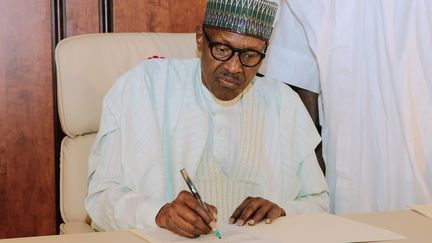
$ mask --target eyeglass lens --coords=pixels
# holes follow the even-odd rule
[[[212,56],[216,59],[220,61],[226,61],[232,58],[235,52],[239,52],[239,57],[241,64],[248,67],[252,67],[258,65],[263,58],[264,58],[265,54],[255,50],[243,49],[234,48],[228,45],[222,43],[210,41],[208,36],[204,28],[203,29],[204,35],[208,43]]]

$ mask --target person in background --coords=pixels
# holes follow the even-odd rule
[[[216,221],[242,225],[247,224],[254,225],[262,221],[269,223],[282,216],[301,213],[328,211],[328,189],[323,175],[318,165],[314,151],[321,138],[298,95],[282,82],[256,76],[268,47],[278,4],[265,0],[248,0],[242,1],[208,0],[203,24],[196,27],[196,42],[200,55],[199,59],[182,60],[169,58],[144,61],[120,77],[104,99],[100,128],[91,151],[89,162],[88,195],[85,202],[85,206],[92,220],[93,227],[98,230],[113,230],[154,226],[165,228],[185,237],[196,237],[210,232],[216,225]],[[209,211],[204,210],[196,198],[186,191],[186,185],[179,171],[186,169],[208,205]]]
[[[296,87],[316,124],[322,126],[323,146],[323,156],[326,163],[326,176],[330,191],[331,212],[348,213],[407,209],[410,204],[432,204],[432,24],[432,2],[425,0],[402,1],[396,0],[378,0],[374,1],[358,0],[280,0],[279,18],[276,25],[264,72],[266,76],[280,80]]]

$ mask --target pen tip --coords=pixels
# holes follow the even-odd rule
[[[221,232],[220,234],[219,230],[215,230],[215,233],[218,238],[221,239]]]

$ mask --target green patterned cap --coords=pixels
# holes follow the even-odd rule
[[[214,27],[224,29],[238,33],[252,36],[269,41],[271,35],[278,6],[277,4],[268,0],[208,0],[203,24],[206,26]]]

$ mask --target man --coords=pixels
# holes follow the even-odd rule
[[[262,221],[269,223],[281,216],[298,213],[328,211],[328,194],[325,180],[317,164],[313,150],[320,140],[319,136],[298,96],[283,83],[269,79],[256,78],[256,74],[267,49],[277,5],[266,0],[231,1],[223,0],[208,0],[204,23],[196,28],[196,43],[201,56],[199,60],[155,59],[143,62],[121,77],[105,97],[100,129],[95,141],[89,161],[89,182],[86,208],[96,228],[107,230],[148,227],[157,225],[186,237],[195,237],[208,233],[215,227],[216,221],[254,225]],[[185,191],[186,185],[179,171],[185,167],[210,209],[209,214],[190,193]]]
[[[281,80],[298,87],[303,100],[307,100],[312,114],[318,125],[317,98],[320,93],[323,112],[320,117],[323,139],[323,153],[327,168],[326,175],[330,190],[331,212],[342,213],[395,210],[404,210],[411,204],[432,204],[432,87],[432,23],[430,17],[432,2],[421,0],[410,1],[388,0],[371,1],[361,0],[281,0],[280,14],[270,48],[266,75]]]

